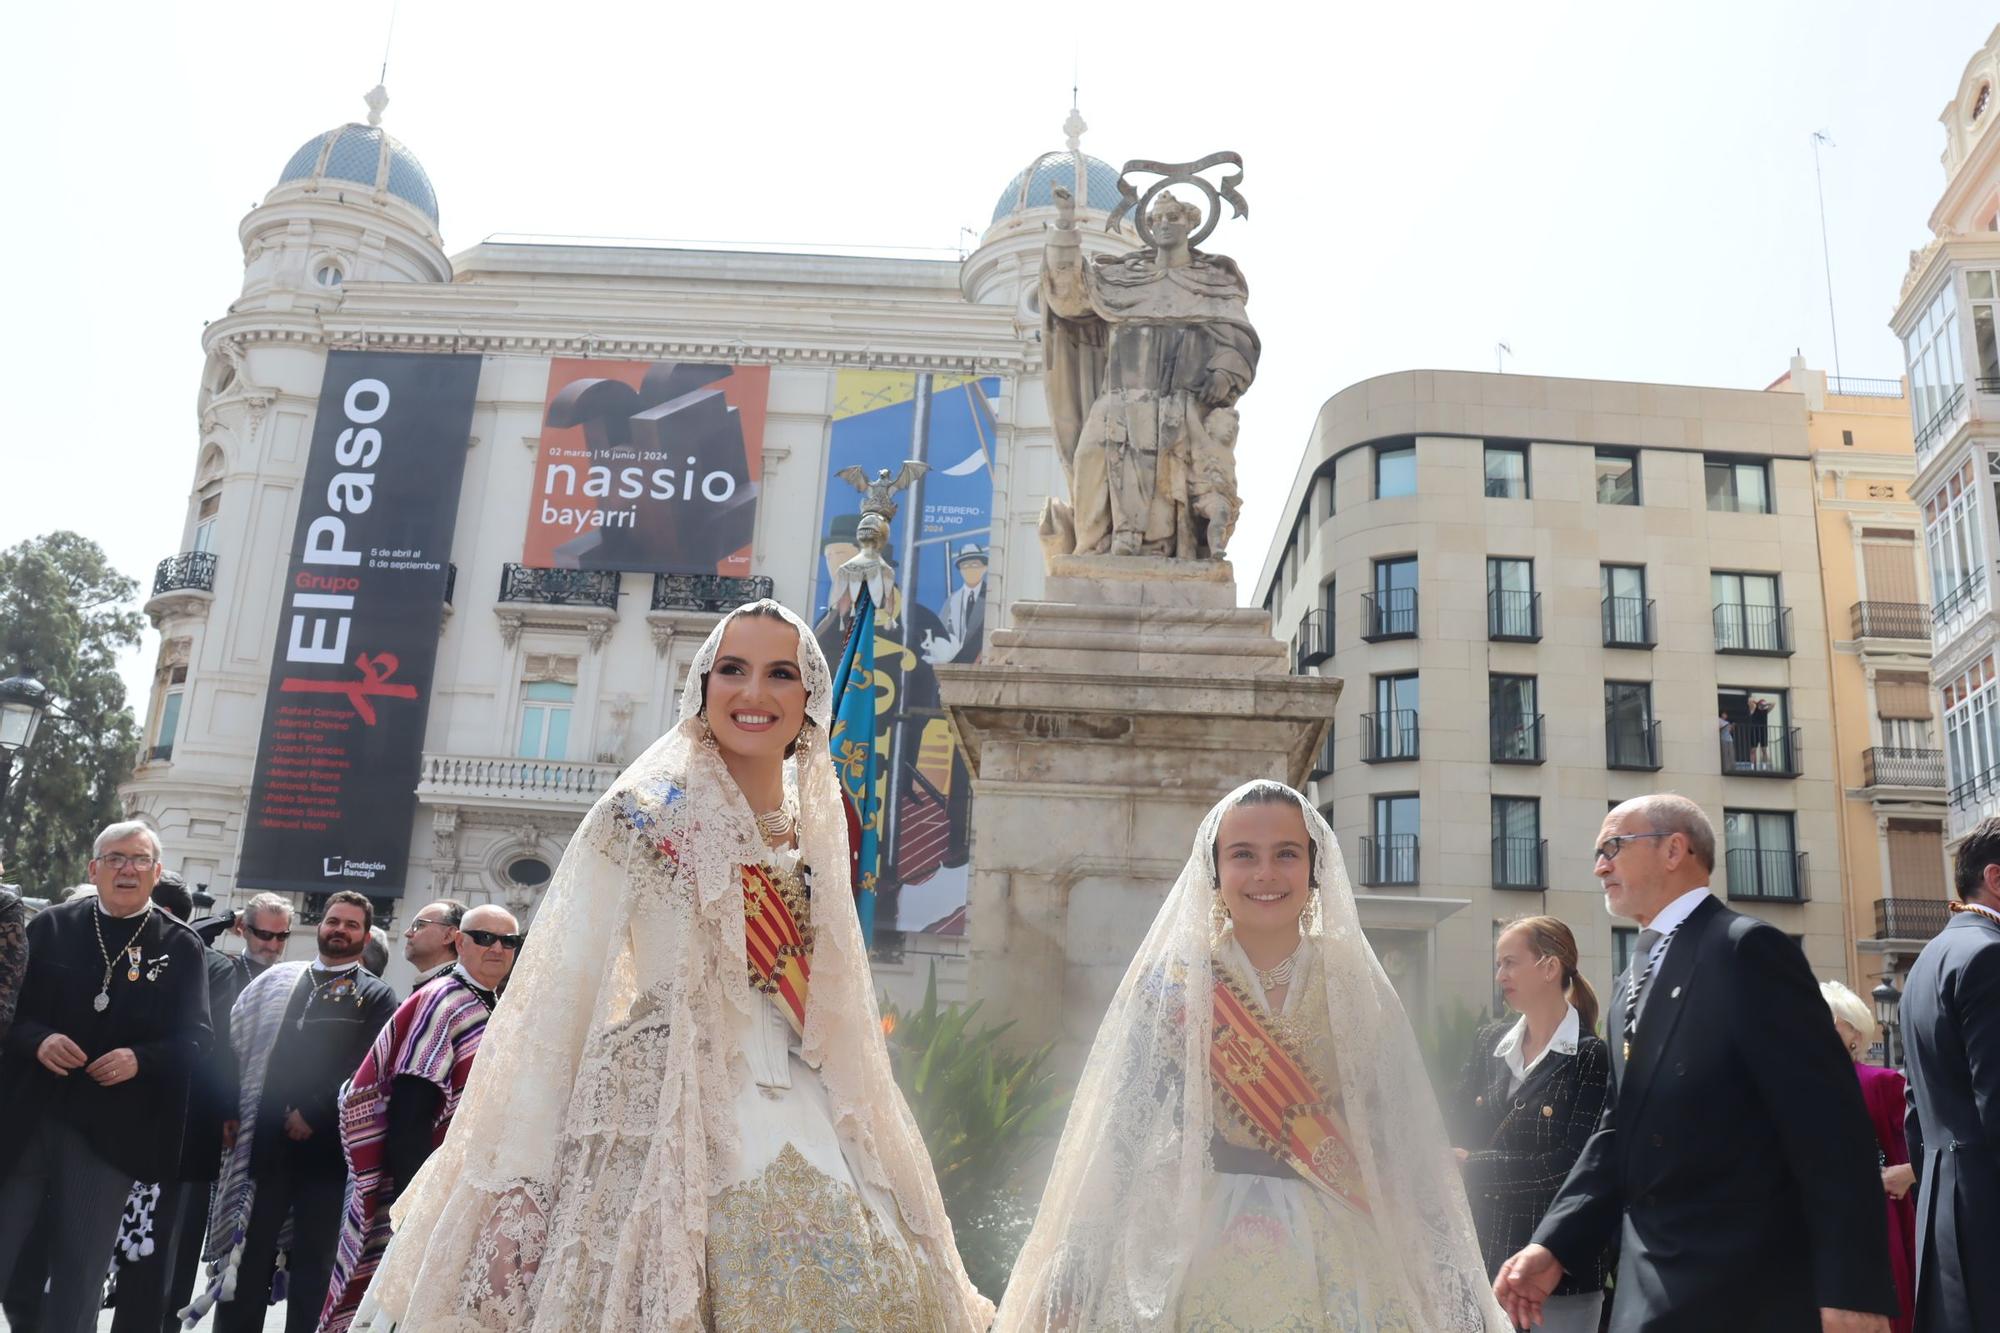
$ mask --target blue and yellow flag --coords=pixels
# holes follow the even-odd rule
[[[869,590],[863,584],[855,600],[852,629],[835,678],[830,752],[845,797],[861,830],[854,872],[857,908],[864,945],[872,947],[876,891],[880,870],[881,808],[877,793],[877,707],[874,683],[875,645],[875,617]]]

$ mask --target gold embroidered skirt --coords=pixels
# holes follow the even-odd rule
[[[929,1330],[947,1327],[938,1294],[918,1259],[916,1245],[902,1229],[868,1205],[854,1186],[819,1171],[788,1143],[757,1177],[723,1191],[711,1204],[706,1276],[707,1326],[716,1333],[872,1333],[878,1330]]]
[[[1177,1327],[1183,1333],[1417,1333],[1400,1293],[1382,1289],[1383,1278],[1400,1268],[1383,1262],[1372,1221],[1302,1181],[1254,1175],[1211,1174],[1205,1188],[1201,1236],[1179,1303]]]

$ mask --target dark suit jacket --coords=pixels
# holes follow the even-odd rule
[[[1782,931],[1709,899],[1686,918],[1655,975],[1628,1061],[1623,1053],[1626,975],[1615,988],[1609,1008],[1616,1095],[1534,1237],[1569,1267],[1583,1267],[1616,1237],[1621,1247],[1611,1325],[1612,1333],[1819,1332],[1822,1306],[1893,1315],[1898,1307],[1889,1266],[1877,1147],[1856,1078],[1804,957]]]
[[[1924,949],[1909,972],[1901,1008],[1908,1078],[1906,1128],[1911,1160],[1918,1173],[1916,1276],[1916,1328],[1921,1333],[2000,1328],[2000,1268],[1992,1249],[2000,1233],[2000,925],[1977,913],[1958,913]]]
[[[1519,1087],[1510,1094],[1511,1070],[1493,1051],[1512,1023],[1502,1022],[1480,1029],[1451,1109],[1455,1145],[1469,1152],[1463,1168],[1464,1182],[1489,1276],[1496,1276],[1502,1263],[1530,1243],[1535,1229],[1602,1118],[1610,1096],[1610,1057],[1604,1040],[1581,1032],[1574,1055],[1549,1049]],[[1570,1295],[1603,1290],[1610,1254],[1607,1250],[1566,1273],[1555,1294]]]

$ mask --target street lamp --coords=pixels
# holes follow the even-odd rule
[[[1893,974],[1885,970],[1882,980],[1871,992],[1877,1018],[1882,1028],[1885,1063],[1891,1067],[1899,1067],[1901,1062],[1898,1056],[1897,1023],[1901,996],[1895,984]]]
[[[0,682],[0,811],[4,811],[5,801],[15,755],[33,742],[43,715],[49,705],[49,692],[30,671]]]

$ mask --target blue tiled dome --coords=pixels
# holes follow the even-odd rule
[[[1021,208],[1053,207],[1052,189],[1057,185],[1075,189],[1075,157],[1068,152],[1048,154],[1015,176],[1002,193],[993,212],[992,221],[997,222]],[[1084,154],[1086,196],[1078,200],[1079,206],[1107,212],[1116,206],[1119,171],[1100,159]]]
[[[294,153],[281,172],[278,185],[315,179],[355,182],[373,189],[379,188],[413,206],[436,224],[439,216],[435,193],[425,170],[410,149],[378,127],[351,122],[311,139]]]

